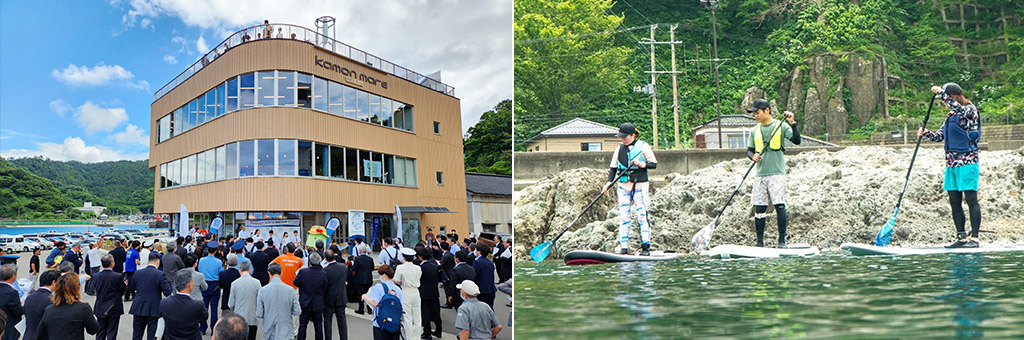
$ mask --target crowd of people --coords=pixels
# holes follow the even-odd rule
[[[16,285],[18,269],[14,263],[0,266],[0,311],[7,321],[0,340],[23,338],[14,327],[23,317],[26,321],[24,339],[84,339],[85,333],[96,335],[96,339],[116,339],[125,302],[131,302],[126,314],[132,315],[132,339],[156,339],[159,328],[163,339],[199,339],[209,331],[216,339],[254,339],[262,328],[262,339],[305,339],[311,325],[315,340],[331,339],[335,324],[341,339],[349,338],[345,306],[356,301],[358,314],[373,314],[373,339],[405,339],[442,337],[441,308],[457,310],[455,326],[461,339],[493,338],[503,328],[493,310],[496,290],[511,292],[511,240],[471,239],[448,243],[458,235],[435,236],[430,232],[412,248],[404,247],[401,239],[385,238],[376,264],[369,248],[359,236],[348,244],[325,244],[320,240],[307,248],[296,233],[280,239],[286,243],[278,249],[274,235],[265,238],[242,227],[235,237],[217,237],[194,232],[166,243],[157,240],[113,241],[114,248],[105,254],[100,248],[103,240],[88,245],[91,249],[83,254],[81,244],[57,244],[41,265],[38,250],[30,261],[30,274],[35,287],[21,303]],[[82,291],[97,298],[92,306],[80,300]],[[373,271],[377,273],[380,283],[374,284]],[[495,284],[496,271],[500,280]]]

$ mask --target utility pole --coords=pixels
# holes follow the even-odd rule
[[[650,39],[652,43],[650,46],[651,52],[651,73],[652,95],[652,112],[651,110],[652,119],[653,141],[654,149],[658,149],[658,131],[657,108],[656,78],[655,61],[655,47],[653,42],[655,42],[655,29],[659,25],[655,24],[650,26]]]
[[[679,150],[680,146],[678,104],[678,95],[677,80],[676,61],[674,31],[678,26],[678,24],[671,25],[670,36],[671,42],[672,72],[673,100],[674,132],[674,148]]]
[[[713,29],[714,59],[714,67],[716,86],[716,103],[718,139],[719,148],[723,148],[721,125],[721,116],[720,105],[721,99],[720,94],[719,69],[717,49],[717,32],[715,14],[716,1],[709,1],[711,5]]]

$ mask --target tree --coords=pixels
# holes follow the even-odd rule
[[[512,119],[513,114],[512,101],[507,99],[498,103],[493,110],[484,113],[478,123],[468,129],[468,133],[464,143],[466,171],[471,172],[511,175],[512,145]]]
[[[514,13],[515,54],[514,58],[515,78],[516,141],[524,142],[546,128],[580,116],[585,112],[602,108],[608,94],[630,88],[624,81],[633,73],[627,68],[626,61],[632,51],[630,47],[616,45],[614,31],[619,29],[624,17],[610,14],[613,3],[609,0],[536,0],[538,1],[516,1]]]

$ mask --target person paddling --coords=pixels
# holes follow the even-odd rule
[[[620,254],[626,254],[629,250],[629,238],[631,218],[631,206],[634,206],[641,233],[641,255],[646,256],[650,254],[650,226],[647,219],[647,207],[650,201],[648,175],[647,170],[657,168],[657,161],[649,144],[639,139],[639,133],[632,123],[624,123],[619,127],[619,131],[616,136],[623,142],[614,151],[609,170],[608,182],[601,194],[605,193],[611,188],[611,184],[617,182],[617,194],[619,206],[621,223],[619,229]],[[616,174],[625,169],[624,173],[616,179]]]
[[[977,248],[981,219],[981,211],[978,198],[978,183],[980,175],[978,141],[981,133],[978,109],[971,101],[964,97],[962,88],[957,83],[946,83],[943,87],[933,86],[930,91],[942,95],[943,101],[950,111],[939,131],[930,131],[922,127],[917,133],[935,142],[945,141],[944,145],[946,164],[944,175],[944,189],[948,195],[955,227],[957,231],[957,241],[945,247],[950,248]],[[965,217],[962,204],[965,198],[970,211],[971,231],[969,236],[965,230]]]
[[[796,126],[793,113],[788,111],[783,112],[787,122],[778,121],[773,118],[769,102],[763,99],[756,99],[751,108],[746,109],[753,114],[758,123],[753,129],[747,145],[747,156],[756,163],[756,174],[752,185],[751,202],[755,209],[755,216],[756,246],[764,247],[764,235],[768,204],[774,205],[776,211],[779,234],[777,248],[786,248],[786,232],[788,221],[785,202],[786,186],[783,138],[787,139],[797,145],[801,144],[801,137]],[[764,136],[768,136],[768,149],[764,148]]]

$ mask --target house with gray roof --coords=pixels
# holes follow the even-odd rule
[[[722,143],[725,148],[746,148],[746,144],[753,128],[758,123],[752,116],[746,115],[721,115],[721,123]],[[719,148],[718,127],[718,120],[717,117],[692,128],[695,148],[706,148],[710,149]],[[806,136],[802,136],[802,142],[798,147],[829,146],[837,146],[834,144],[817,139]],[[784,143],[786,148],[797,147],[791,142],[785,139]]]
[[[580,118],[576,118],[546,130],[527,141],[527,151],[533,152],[538,151],[568,152],[583,151],[612,151],[621,141],[614,135],[618,132],[618,128]]]
[[[513,185],[512,176],[466,172],[466,186],[470,233],[477,235],[483,232],[502,234],[512,234],[513,208]]]

